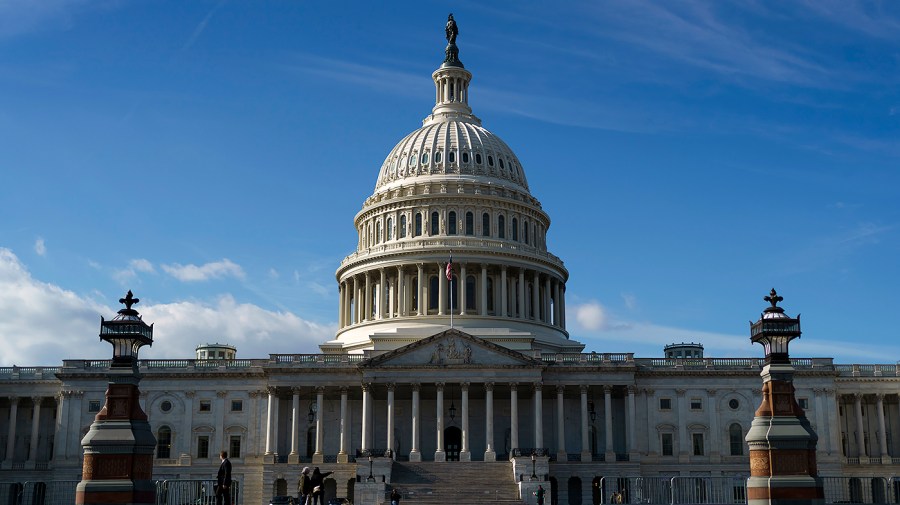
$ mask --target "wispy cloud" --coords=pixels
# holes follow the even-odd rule
[[[46,256],[47,251],[44,239],[39,237],[35,240],[34,249],[35,253],[40,256]]]
[[[72,23],[73,11],[82,4],[86,4],[86,0],[1,0],[0,5],[0,37],[10,37],[25,34],[44,29],[49,26],[68,26]]]
[[[897,229],[897,225],[886,225],[869,222],[861,222],[852,227],[842,230],[831,235],[824,236],[808,241],[806,246],[790,252],[786,251],[782,258],[782,267],[791,274],[814,271],[825,268],[832,268],[835,263],[865,248],[877,246],[881,241],[882,236]]]
[[[334,58],[329,58],[308,54],[298,53],[292,61],[282,64],[282,68],[286,71],[301,75],[311,74],[320,78],[342,83],[364,85],[367,89],[388,92],[402,96],[408,96],[411,92],[417,95],[428,92],[432,85],[425,73],[397,70],[378,65],[366,65]]]
[[[176,263],[168,265],[161,265],[162,269],[171,276],[183,282],[195,282],[230,277],[241,279],[245,278],[245,274],[241,266],[227,259],[216,262],[212,262],[201,265],[194,265],[192,264],[184,265]]]
[[[214,15],[224,4],[226,0],[220,0],[206,15],[197,25],[189,38],[181,48],[181,52],[184,52],[190,49],[200,37]]]
[[[895,2],[852,2],[829,0],[806,0],[802,2],[806,10],[837,26],[875,38],[895,41],[900,40],[900,20]]]
[[[139,259],[131,259],[126,267],[113,270],[112,275],[114,279],[123,285],[134,281],[137,277],[139,273],[155,273],[156,271],[152,263],[148,259],[139,258]]]

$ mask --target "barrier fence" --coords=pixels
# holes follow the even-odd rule
[[[30,481],[22,483],[15,482],[9,483],[0,482],[0,505],[67,505],[75,503],[75,492],[79,481]],[[215,505],[215,479],[207,480],[170,480],[156,481],[156,505]],[[241,482],[233,479],[231,489],[232,504],[241,504]]]

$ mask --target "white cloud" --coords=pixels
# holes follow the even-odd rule
[[[39,237],[35,242],[34,247],[34,252],[40,256],[45,256],[47,251],[44,239]]]
[[[182,265],[177,263],[169,265],[162,265],[161,267],[165,272],[179,280],[185,282],[205,281],[207,280],[228,277],[243,279],[245,276],[243,269],[237,264],[226,258],[220,261],[208,263],[199,266],[191,264],[187,265]]]
[[[98,339],[100,316],[111,317],[118,310],[54,285],[34,279],[25,266],[11,250],[0,247],[0,350],[0,366],[59,366],[63,359],[104,358],[111,356],[110,346]],[[208,342],[229,343],[238,347],[239,356],[249,358],[265,358],[270,353],[297,353],[318,352],[317,344],[333,338],[335,327],[307,321],[290,312],[270,311],[255,305],[236,302],[231,295],[223,295],[211,303],[196,301],[150,304],[142,303],[136,307],[147,322],[154,323],[154,345],[141,351],[142,358],[193,358],[196,345]],[[133,260],[132,264],[138,269],[150,265],[146,260]]]
[[[279,272],[274,268],[270,268],[268,272],[269,277],[272,279],[278,279],[280,276]]]
[[[630,310],[634,310],[637,306],[637,299],[635,295],[630,293],[622,293],[621,295],[624,303],[626,307]]]
[[[593,331],[601,330],[605,328],[607,324],[606,310],[601,304],[595,301],[590,302],[573,307],[575,315],[575,319],[580,327],[586,330]]]
[[[113,270],[113,278],[123,285],[133,281],[139,272],[144,273],[155,273],[156,271],[152,263],[148,260],[141,258],[137,259],[132,259],[126,268]]]

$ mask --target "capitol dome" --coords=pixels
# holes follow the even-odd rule
[[[342,261],[336,273],[340,293],[339,326],[335,339],[319,346],[326,353],[364,353],[393,350],[452,327],[514,350],[542,352],[580,352],[585,345],[571,340],[565,328],[565,284],[569,275],[561,260],[547,250],[546,236],[551,220],[530,191],[520,160],[503,140],[483,126],[468,104],[471,75],[459,59],[455,39],[448,41],[445,60],[431,76],[435,84],[435,104],[420,128],[405,136],[390,151],[379,170],[373,194],[366,199],[354,220],[358,236],[357,250]]]

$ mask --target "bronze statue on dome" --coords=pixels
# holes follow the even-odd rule
[[[450,45],[455,44],[456,38],[458,34],[458,28],[452,13],[450,13],[447,22],[445,31],[447,40]]]

